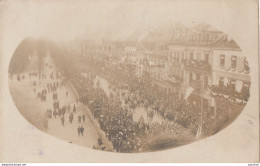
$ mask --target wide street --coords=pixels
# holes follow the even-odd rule
[[[42,101],[37,97],[37,93],[47,88],[47,84],[58,82],[59,84],[57,90],[59,105],[61,109],[64,106],[70,106],[72,111],[73,105],[77,106],[72,123],[69,122],[69,114],[67,110],[64,116],[65,120],[64,126],[62,125],[61,120],[61,116],[57,115],[56,118],[53,116],[47,119],[47,129],[44,129],[47,133],[69,143],[74,143],[83,146],[91,148],[98,145],[98,138],[101,137],[105,146],[107,150],[111,149],[111,145],[98,125],[91,116],[87,107],[81,103],[77,103],[75,95],[67,83],[61,86],[62,79],[51,79],[50,76],[51,73],[56,73],[56,69],[52,60],[48,54],[44,60],[44,64],[43,73],[46,77],[46,79],[41,79],[39,83],[39,77],[29,77],[28,73],[24,73],[20,74],[25,76],[23,80],[17,82],[17,75],[14,75],[12,80],[10,80],[10,87],[12,95],[17,106],[20,111],[25,117],[28,121],[32,123],[38,127],[36,124],[44,118],[46,114],[47,109],[51,109],[53,112],[53,93],[47,91],[46,97],[46,101]],[[83,125],[84,129],[84,135],[78,135],[78,127]],[[78,123],[78,117],[84,114],[86,118],[84,122]],[[37,72],[37,69],[32,68],[28,67],[28,72]],[[32,86],[34,81],[36,81],[36,86]],[[32,59],[30,63],[36,63]],[[33,64],[29,64],[29,66],[34,66]],[[36,93],[34,92],[34,88],[36,89]],[[68,96],[66,96],[66,92],[68,92]]]

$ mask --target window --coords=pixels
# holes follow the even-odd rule
[[[190,60],[194,59],[193,58],[193,53],[191,51],[190,56]]]
[[[196,75],[196,80],[200,80],[200,74],[198,72]]]
[[[224,67],[225,63],[225,55],[221,55],[220,58],[220,67]]]
[[[206,76],[204,76],[204,89],[207,89],[208,85],[208,77]]]
[[[204,54],[204,61],[207,62],[208,62],[209,56],[209,54]]]
[[[189,78],[190,84],[192,80],[192,73],[190,71]]]
[[[240,92],[243,86],[243,81],[239,80],[236,80],[236,87],[235,88],[237,92]]]
[[[206,41],[209,41],[209,34],[207,32],[206,37]]]
[[[179,52],[177,52],[177,61],[179,61]]]
[[[236,68],[237,58],[236,56],[232,56],[231,59],[231,68],[234,69]]]
[[[203,59],[202,55],[203,56],[201,52],[198,52],[197,55],[197,60],[202,60]]]
[[[231,78],[229,81],[229,85],[231,85],[229,87],[231,91],[235,91],[236,81],[236,80]]]
[[[181,62],[184,58],[184,54],[185,53],[181,52],[180,58]]]
[[[248,62],[245,57],[243,58],[244,70],[246,73],[250,71],[250,69],[248,63]]]
[[[194,33],[194,38],[195,36],[194,41],[197,41],[198,37],[198,34],[196,33]]]
[[[193,33],[192,36],[192,41],[195,41],[195,33]]]

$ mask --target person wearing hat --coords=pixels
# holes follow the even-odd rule
[[[78,136],[80,136],[81,130],[80,124],[77,129],[78,133]]]
[[[80,130],[81,135],[83,136],[84,132],[84,127],[85,126],[81,125]]]

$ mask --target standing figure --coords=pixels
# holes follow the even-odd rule
[[[53,102],[53,109],[56,109],[56,102]]]
[[[85,121],[85,115],[83,113],[82,118],[83,124]]]
[[[81,115],[78,115],[78,122],[81,123]]]
[[[55,118],[56,118],[56,117],[58,113],[57,113],[56,109],[54,109],[53,114]]]
[[[84,129],[83,125],[81,125],[80,130],[82,137],[84,133]]]
[[[74,115],[73,114],[72,112],[69,116],[69,120],[71,124],[72,123]]]
[[[75,113],[76,112],[76,108],[74,103],[73,108],[73,112]]]
[[[53,110],[49,109],[49,118],[52,118],[52,111]]]
[[[20,75],[18,73],[17,80],[20,81]]]
[[[98,145],[101,147],[103,143],[102,138],[100,136],[98,139]]]
[[[81,130],[80,124],[77,129],[78,133],[78,136],[80,136]]]
[[[64,115],[66,112],[66,108],[67,110],[66,106],[63,106],[62,109],[62,114]]]
[[[64,126],[65,119],[63,115],[61,119],[61,124]]]
[[[59,110],[59,101],[57,101],[57,107]]]

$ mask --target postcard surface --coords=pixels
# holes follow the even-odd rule
[[[258,20],[258,2],[253,0],[180,1],[160,0],[123,1],[113,0],[99,1],[1,1],[0,6],[1,25],[0,34],[0,78],[1,91],[0,108],[0,162],[73,162],[77,163],[94,162],[176,162],[183,163],[206,162],[259,162],[259,105]]]

